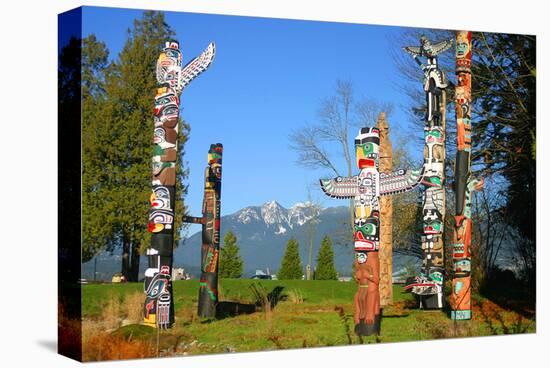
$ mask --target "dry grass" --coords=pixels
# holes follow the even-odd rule
[[[124,301],[122,305],[122,310],[125,317],[130,323],[141,323],[143,320],[143,306],[145,298],[144,294],[140,292],[136,292],[126,295]]]
[[[264,313],[266,319],[270,320],[272,313],[272,304],[270,300],[268,291],[260,284],[253,284],[249,286],[254,296],[256,305],[259,305]]]
[[[133,340],[132,338],[126,338],[114,336],[108,334],[98,334],[90,337],[84,346],[87,348],[83,351],[83,361],[90,361],[116,360],[125,359],[134,359],[152,357],[157,355],[156,347],[149,343],[144,341]]]
[[[103,330],[110,330],[118,328],[121,324],[122,306],[119,298],[112,295],[110,295],[102,310],[100,318],[103,324]]]
[[[478,335],[475,330],[472,321],[458,321],[434,319],[429,316],[421,315],[417,319],[423,322],[421,328],[426,332],[424,333],[432,339],[463,337],[472,337]]]
[[[288,292],[288,301],[294,304],[302,304],[304,301],[303,293],[298,289],[293,289]]]
[[[103,306],[99,320],[85,319],[82,322],[82,334],[83,348],[82,355],[83,361],[95,361],[129,359],[134,359],[152,357],[157,356],[157,351],[156,347],[146,341],[138,340],[131,337],[116,336],[111,334],[110,332],[120,327],[124,317],[131,323],[140,323],[143,318],[142,308],[144,299],[143,294],[139,292],[135,292],[127,295],[122,299],[111,294]]]

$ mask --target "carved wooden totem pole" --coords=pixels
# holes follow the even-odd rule
[[[218,301],[218,273],[220,234],[222,162],[223,147],[221,143],[212,144],[208,153],[208,165],[205,171],[205,179],[204,194],[202,212],[202,217],[184,216],[183,221],[189,223],[193,223],[202,224],[201,272],[198,309],[198,315],[203,318],[214,318],[216,315],[216,308]]]
[[[425,141],[424,150],[424,176],[422,182],[424,189],[422,200],[423,228],[421,239],[422,249],[424,254],[421,273],[404,288],[417,295],[420,308],[433,309],[443,308],[444,304],[443,288],[444,284],[444,231],[445,209],[445,113],[446,109],[445,92],[447,85],[445,75],[438,65],[437,55],[449,49],[452,45],[452,40],[446,40],[433,44],[423,35],[420,40],[420,46],[410,46],[403,48],[406,52],[410,53],[421,67],[424,74],[424,89],[426,96],[426,108],[424,134]],[[421,57],[426,57],[427,64],[422,64]]]
[[[472,33],[467,31],[457,31],[456,36],[456,73],[457,83],[455,91],[455,104],[457,127],[457,150],[455,168],[455,181],[454,185],[456,202],[455,226],[453,230],[453,241],[452,246],[453,266],[452,292],[450,297],[451,311],[451,318],[455,320],[466,320],[471,319],[471,289],[470,285],[471,259],[470,253],[472,224],[471,215],[471,195],[474,190],[480,190],[483,185],[483,179],[476,179],[471,176],[470,166],[471,154],[471,79]]]
[[[393,200],[391,196],[384,196],[380,198],[380,248],[379,252],[380,264],[380,282],[379,286],[381,307],[393,304],[392,261],[392,244],[392,230]],[[380,164],[379,168],[381,172],[389,172],[393,169],[392,156],[392,145],[389,136],[389,126],[384,113],[380,113],[377,123],[377,127],[380,131]]]
[[[355,278],[358,283],[358,290],[354,298],[355,306],[354,320],[356,334],[363,336],[380,333],[380,298],[379,289],[380,265],[378,252],[380,245],[380,210],[379,197],[412,190],[420,182],[422,175],[421,170],[400,170],[390,173],[379,173],[380,132],[378,128],[361,128],[355,140],[356,163],[360,171],[358,175],[351,177],[339,177],[332,179],[321,179],[320,183],[324,193],[332,197],[340,199],[353,198],[355,210],[354,215],[354,249],[356,254],[355,259]]]
[[[182,91],[194,78],[207,69],[214,57],[215,48],[213,43],[199,56],[182,68],[182,54],[177,41],[169,41],[159,56],[156,73],[159,86],[155,99],[152,171],[152,193],[150,197],[151,208],[149,216],[148,231],[152,233],[150,246],[147,250],[148,262],[148,267],[145,272],[144,288],[146,295],[144,306],[144,324],[157,328],[168,329],[174,324],[174,310],[171,279],[174,235],[177,147],[179,120],[179,97]]]

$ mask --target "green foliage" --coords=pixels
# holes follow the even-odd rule
[[[521,235],[530,240],[535,241],[535,222],[533,216],[536,205],[536,156],[534,155],[536,147],[536,40],[534,36],[496,33],[481,33],[473,32],[474,59],[472,65],[472,91],[475,99],[473,144],[474,148],[473,164],[482,168],[482,175],[486,177],[494,173],[500,174],[509,182],[505,207],[506,219],[510,224],[518,229]]]
[[[238,278],[242,276],[243,268],[243,261],[239,254],[239,248],[237,244],[237,239],[233,232],[230,230],[225,234],[224,238],[219,261],[219,278]]]
[[[150,237],[147,226],[151,188],[151,167],[153,124],[152,110],[157,87],[156,74],[156,61],[165,41],[175,34],[165,22],[163,12],[145,11],[141,19],[134,20],[133,28],[128,31],[126,42],[119,56],[107,66],[108,49],[92,35],[86,38],[83,43],[83,145],[82,149],[83,261],[88,260],[101,251],[122,247],[123,253],[131,257],[132,273],[136,276],[140,253],[147,247]],[[179,234],[182,224],[180,219],[185,210],[182,199],[188,189],[181,184],[189,172],[178,164],[177,173],[175,234]],[[180,162],[189,133],[189,127],[181,120],[178,147]]]
[[[417,191],[409,191],[411,192],[402,193],[392,196],[393,209],[392,214],[392,231],[393,247],[404,251],[408,253],[418,254],[422,254],[420,247],[418,234],[422,226],[422,207],[418,200],[419,195]],[[409,168],[417,166],[409,151],[404,148],[407,147],[407,140],[403,138],[399,138],[393,145],[393,169],[405,167]]]
[[[277,274],[277,278],[281,280],[301,279],[303,275],[302,265],[299,253],[299,244],[296,239],[293,238],[288,241],[286,250],[282,260],[281,266]]]
[[[334,264],[334,253],[331,239],[328,235],[323,238],[319,252],[317,258],[317,266],[315,276],[316,280],[337,280],[337,275],[336,270]]]
[[[89,99],[94,96],[98,97],[104,95],[105,90],[104,89],[105,85],[104,76],[105,71],[108,65],[108,58],[109,52],[104,42],[98,41],[94,33],[92,34],[82,40],[82,91],[83,99]]]

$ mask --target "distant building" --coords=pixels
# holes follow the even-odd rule
[[[256,270],[255,274],[250,278],[252,279],[276,279],[276,275],[272,275],[269,273],[269,269],[267,269],[267,273],[262,270]]]
[[[112,277],[111,282],[114,283],[121,283],[126,282],[126,280],[125,276],[121,273],[115,273]]]
[[[188,280],[191,278],[189,274],[185,272],[185,269],[180,267],[175,267],[177,268],[172,268],[172,280]]]

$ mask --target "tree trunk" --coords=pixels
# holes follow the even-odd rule
[[[132,282],[138,282],[139,272],[140,255],[139,248],[139,244],[135,243],[133,243],[131,247],[130,269],[127,277],[127,281]]]
[[[384,196],[380,198],[380,213],[381,217],[380,228],[380,247],[379,251],[380,267],[380,281],[379,285],[380,299],[380,303],[382,307],[393,304],[392,271],[392,223],[393,205],[392,196]],[[377,123],[380,133],[380,172],[391,172],[393,167],[392,158],[392,146],[389,137],[389,126],[385,118],[385,113],[380,113]]]
[[[123,276],[127,279],[128,279],[130,270],[130,244],[128,240],[124,237],[123,240],[122,253],[121,268],[121,272]]]

